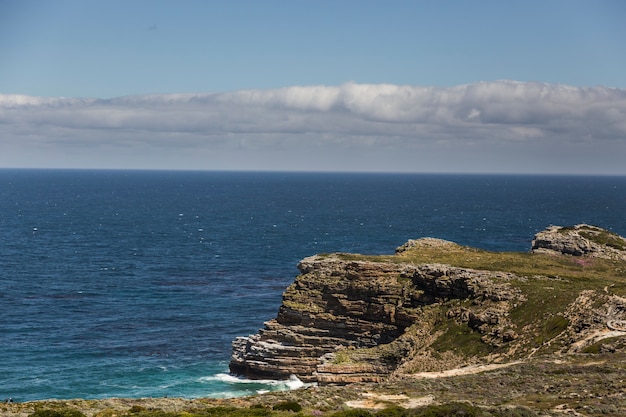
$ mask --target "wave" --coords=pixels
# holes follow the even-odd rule
[[[202,377],[196,381],[203,383],[220,383],[225,384],[232,389],[224,390],[220,390],[211,394],[210,397],[219,397],[224,398],[248,395],[254,393],[259,394],[276,391],[287,391],[315,385],[316,384],[306,384],[294,375],[291,375],[288,380],[254,379],[249,379],[225,373],[219,373],[212,376]]]

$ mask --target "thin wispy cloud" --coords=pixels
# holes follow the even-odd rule
[[[335,151],[353,156],[355,169],[359,169],[358,156],[361,151],[373,159],[376,149],[391,155],[397,153],[405,163],[411,153],[417,162],[431,162],[424,170],[432,170],[437,158],[460,162],[468,148],[496,159],[512,160],[533,152],[555,152],[559,149],[577,161],[590,149],[607,149],[609,160],[626,147],[626,90],[602,87],[578,87],[525,82],[497,81],[456,86],[447,88],[382,84],[373,85],[349,83],[338,86],[296,86],[270,90],[246,90],[222,93],[177,94],[128,96],[111,99],[58,98],[0,95],[0,133],[4,147],[14,151],[20,147],[60,149],[63,143],[76,147],[128,147],[155,156],[161,148],[194,148],[213,155],[220,151],[275,150],[296,155],[313,149],[318,157]],[[267,161],[267,169],[280,168],[275,161]],[[420,170],[419,166],[394,167],[401,170]],[[467,166],[468,170],[480,171],[480,166]],[[164,153],[158,162],[169,161]],[[351,159],[345,159],[347,170],[351,165]],[[386,170],[383,160],[377,170]],[[264,168],[261,160],[254,168]],[[566,166],[568,158],[558,163]],[[246,168],[237,164],[233,169]]]

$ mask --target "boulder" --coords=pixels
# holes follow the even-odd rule
[[[606,230],[599,227],[585,224],[580,224],[572,227],[552,226],[536,234],[532,242],[531,250],[535,252],[563,254],[577,256],[586,256],[610,259],[622,260],[626,260],[626,239],[612,232]]]

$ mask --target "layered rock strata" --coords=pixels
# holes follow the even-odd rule
[[[373,347],[390,343],[404,334],[407,328],[424,317],[421,307],[452,299],[482,299],[494,303],[514,299],[519,294],[507,284],[495,281],[507,278],[509,274],[450,267],[442,264],[407,265],[403,263],[375,262],[345,259],[345,254],[306,257],[298,266],[301,273],[286,291],[276,319],[266,322],[264,328],[254,335],[238,338],[234,341],[230,367],[232,373],[255,378],[288,378],[291,374],[306,382],[319,382],[325,374],[343,373],[342,382],[363,381],[376,381],[389,374],[398,364],[396,359],[389,361],[377,357],[368,363],[367,358],[357,364],[342,364],[340,368],[332,365],[335,352]],[[503,324],[502,313],[494,309],[480,314],[459,311],[458,315],[463,315],[477,327],[489,323],[493,327]],[[496,331],[493,336],[507,338],[504,334],[498,336]],[[327,383],[335,378],[326,376]]]
[[[253,378],[288,379],[292,374],[305,382],[330,383],[347,383],[361,381],[380,381],[394,374],[444,370],[469,364],[516,360],[543,352],[575,353],[590,350],[624,349],[626,332],[626,259],[626,238],[587,224],[571,227],[551,227],[535,236],[530,254],[499,254],[463,247],[440,239],[426,238],[408,241],[389,256],[367,256],[348,254],[317,255],[303,259],[298,266],[301,273],[286,290],[277,317],[269,322],[256,334],[234,340],[230,368],[232,373]],[[452,265],[479,265],[480,268],[461,267]]]

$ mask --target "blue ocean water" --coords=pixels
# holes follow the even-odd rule
[[[152,396],[208,397],[230,396],[288,387],[286,383],[243,381],[227,375],[231,343],[235,337],[255,332],[278,311],[282,292],[297,274],[296,263],[303,257],[323,252],[389,253],[410,238],[433,236],[491,250],[526,251],[534,234],[551,224],[566,225],[589,222],[626,236],[626,177],[520,176],[396,174],[352,174],[29,170],[0,170],[0,397],[22,401],[51,398],[147,397]]]

